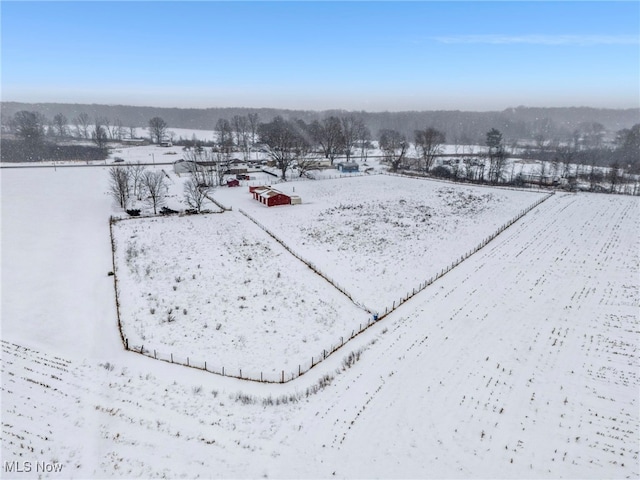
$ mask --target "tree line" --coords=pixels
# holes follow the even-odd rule
[[[595,187],[604,173],[601,167],[607,167],[611,185],[619,184],[626,174],[640,174],[640,124],[617,131],[613,142],[605,142],[605,126],[596,122],[586,122],[567,140],[562,142],[543,133],[543,128],[524,149],[515,141],[508,142],[496,127],[488,131],[484,142],[486,150],[474,160],[466,159],[462,166],[457,163],[450,168],[439,167],[432,171],[434,163],[446,141],[446,133],[432,126],[419,128],[409,137],[397,129],[381,128],[374,137],[361,114],[332,115],[308,122],[300,118],[290,119],[279,116],[262,123],[258,114],[254,112],[245,115],[235,115],[229,119],[221,118],[214,124],[215,140],[205,145],[195,138],[176,142],[184,147],[185,159],[197,163],[209,162],[219,165],[229,160],[231,153],[241,153],[245,160],[249,160],[253,151],[261,151],[269,157],[284,179],[294,165],[301,177],[325,158],[332,167],[338,157],[350,162],[357,154],[364,162],[374,139],[378,142],[383,161],[394,171],[410,169],[456,179],[497,183],[524,181],[512,170],[508,176],[505,171],[509,147],[512,155],[541,161],[540,177],[544,178],[549,175],[569,180],[586,179]],[[44,141],[48,137],[64,138],[72,135],[68,119],[62,114],[56,114],[50,123],[38,112],[20,111],[15,114],[9,123],[14,135],[22,140],[22,144],[3,141],[3,156],[18,160],[61,159],[65,158],[96,159],[106,158],[108,144],[125,136],[121,122],[110,122],[103,118],[90,119],[84,112],[74,118],[75,136],[93,141],[95,148],[84,146],[61,146]],[[148,133],[151,141],[158,144],[171,137],[166,120],[156,116],[148,120]],[[217,168],[217,182],[200,181],[200,183],[220,183],[223,170]],[[136,129],[130,126],[129,135],[134,136]],[[547,171],[548,162],[552,167]]]
[[[330,116],[358,115],[371,132],[377,132],[384,128],[394,129],[409,137],[424,125],[429,125],[445,133],[450,143],[469,144],[479,144],[484,141],[485,133],[492,128],[500,130],[506,139],[532,139],[537,133],[566,142],[575,130],[581,130],[584,123],[601,123],[608,132],[614,132],[639,122],[640,108],[608,109],[581,107],[553,108],[527,107],[522,106],[498,111],[477,112],[461,111],[415,111],[381,112],[332,110],[320,111],[292,110],[269,108],[176,108],[86,104],[1,102],[2,123],[6,125],[7,121],[17,112],[23,110],[40,112],[48,116],[58,113],[65,115],[71,122],[82,112],[86,112],[91,119],[98,118],[112,119],[111,125],[119,121],[127,130],[129,126],[144,127],[150,118],[161,117],[174,128],[208,130],[221,118],[230,119],[237,115],[245,116],[251,113],[257,114],[265,121],[269,121],[279,115],[286,119],[299,118],[308,123]]]

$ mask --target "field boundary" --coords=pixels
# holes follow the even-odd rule
[[[122,342],[125,349],[157,360],[201,370],[218,375],[249,381],[264,383],[288,383],[303,375],[330,356],[339,350],[351,340],[379,322],[409,300],[441,278],[474,254],[481,250],[503,232],[522,218],[528,213],[553,196],[556,192],[552,191],[518,213],[515,217],[501,225],[495,232],[482,240],[477,246],[461,256],[438,273],[414,288],[390,307],[385,308],[385,312],[379,315],[354,301],[349,293],[324,274],[312,263],[307,261],[290,248],[287,244],[252,217],[240,208],[239,212],[249,219],[285,248],[289,252],[305,264],[351,300],[354,304],[371,314],[367,322],[359,325],[358,330],[354,329],[347,335],[340,337],[340,341],[330,345],[329,349],[323,349],[321,354],[312,356],[309,362],[299,364],[297,370],[287,372],[283,368],[277,375],[245,371],[241,368],[229,370],[224,367],[216,367],[208,365],[206,361],[195,360],[188,356],[179,356],[172,353],[164,353],[148,346],[140,345],[130,345],[128,339],[123,333],[120,315],[119,295],[115,257],[115,243],[112,226],[118,219],[110,218],[110,234],[111,238],[113,270],[118,326]]]
[[[349,299],[354,304],[368,313],[373,314],[372,310],[368,308],[364,305],[356,302],[350,293],[325,274],[312,263],[304,258],[287,245],[285,241],[281,239],[266,227],[240,208],[238,211],[260,228],[288,251],[292,255],[297,259],[306,265],[318,275],[324,279]]]
[[[448,266],[435,275],[425,281],[420,283],[417,288],[414,288],[404,296],[400,298],[397,302],[394,301],[391,308],[386,307],[384,313],[380,315],[379,319],[382,319],[395,310],[401,305],[445,275],[488,244],[508,228],[514,224],[531,211],[556,194],[552,191],[532,204],[528,207],[522,210],[513,218],[499,227],[494,233],[483,239],[483,241],[475,247],[462,255]]]
[[[380,172],[381,175],[392,176],[427,181],[431,181],[461,186],[462,185],[470,187],[497,188],[497,189],[517,191],[531,193],[553,193],[555,190],[539,187],[516,187],[508,185],[504,185],[487,183],[481,183],[469,182],[462,180],[452,180],[441,178],[431,177],[419,174],[413,175],[404,173],[391,172],[388,171],[384,172]]]

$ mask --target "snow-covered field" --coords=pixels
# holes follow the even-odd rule
[[[231,374],[260,379],[263,371],[269,379],[280,380],[282,369],[287,375],[301,365],[307,370],[314,354],[317,363],[322,352],[369,320],[370,316],[301,262],[293,261],[289,253],[254,224],[236,212],[217,214],[163,218],[134,219],[115,223],[117,271],[123,329],[130,345],[144,346],[167,359],[172,352],[174,359],[203,367],[206,360],[208,369]]]
[[[241,208],[280,238],[302,257],[308,260],[370,310],[383,313],[405,296],[473,249],[507,222],[545,195],[541,193],[473,187],[416,179],[374,175],[321,181],[290,182],[276,185],[283,192],[302,196],[302,205],[268,208],[253,200],[247,189],[221,190],[215,194],[224,203]]]
[[[113,210],[106,188],[106,168],[2,170],[2,478],[208,477],[229,478],[267,477],[290,478],[347,477],[376,478],[637,478],[640,474],[638,438],[640,418],[639,407],[640,205],[638,198],[595,194],[555,195],[521,219],[484,248],[347,345],[343,354],[335,354],[295,381],[282,385],[248,383],[154,360],[123,349],[118,335],[111,269],[108,216]],[[358,361],[343,371],[343,360],[350,351],[361,351]]]

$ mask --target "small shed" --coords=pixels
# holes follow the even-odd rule
[[[230,187],[239,187],[240,185],[240,184],[239,180],[235,179],[231,179],[227,181],[227,186]]]
[[[343,163],[338,163],[338,169],[340,172],[347,173],[351,173],[358,172],[359,170],[359,166],[357,163],[353,162],[341,162]]]
[[[290,196],[270,187],[260,186],[262,187],[249,187],[254,199],[269,207],[280,205],[288,205],[292,203]]]

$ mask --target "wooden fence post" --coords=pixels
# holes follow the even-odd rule
[[[280,383],[284,383],[284,370],[282,370],[282,382]]]
[[[187,357],[187,366],[189,366],[189,357]]]
[[[171,363],[173,363],[173,354],[172,353],[170,354],[171,358]]]

